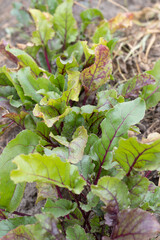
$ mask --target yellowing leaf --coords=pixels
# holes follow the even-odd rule
[[[110,75],[112,72],[112,64],[108,47],[105,46],[101,44],[95,48],[95,63],[89,67],[83,70],[80,76],[80,79],[85,89],[85,91],[89,93],[94,91],[96,90],[104,84],[110,79]]]
[[[25,155],[20,155],[16,157],[13,161],[18,167],[17,169],[12,171],[11,174],[11,178],[15,183],[24,182],[36,182],[48,183],[59,186],[60,187],[67,188],[77,194],[80,194],[83,189],[84,184],[85,186],[85,182],[80,176],[77,167],[67,162],[62,162],[60,158],[55,154],[54,154],[50,156],[41,155],[37,153],[33,154]]]
[[[113,18],[108,21],[109,25],[109,27],[112,33],[113,33],[117,30],[123,28],[127,28],[132,26],[132,20],[134,15],[131,13],[120,13],[115,17]]]

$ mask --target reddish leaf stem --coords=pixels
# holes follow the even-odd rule
[[[59,186],[56,186],[57,193],[59,198],[62,199],[63,199]],[[70,219],[69,215],[64,216],[68,219]]]
[[[46,62],[47,64],[48,70],[51,74],[51,67],[49,61],[47,51],[45,46],[44,48],[44,53]]]
[[[27,214],[16,211],[12,212],[12,214],[15,214],[21,216],[33,216],[28,214]],[[5,210],[4,209],[0,209],[1,211],[5,212]]]
[[[159,86],[155,87],[157,88],[144,100],[147,101],[159,88]]]

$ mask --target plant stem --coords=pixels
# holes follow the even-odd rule
[[[28,214],[27,214],[16,211],[12,212],[12,214],[15,214],[21,216],[33,216]],[[6,212],[5,211],[4,209],[0,209],[0,211]]]
[[[88,98],[87,92],[85,92],[85,96],[83,100],[83,105],[85,105]]]
[[[44,45],[44,53],[46,62],[47,64],[48,70],[51,74],[51,67],[49,61],[46,47]]]
[[[80,206],[79,199],[78,201],[76,194],[74,194],[71,192],[70,192],[75,200],[75,201],[77,204],[78,208],[81,212],[83,216],[84,220],[84,224],[83,225],[85,229],[85,225],[87,225],[90,232],[91,228],[90,224],[88,220],[88,219],[91,211],[87,212],[89,213],[85,213],[85,212]]]
[[[56,188],[58,196],[60,199],[63,199],[62,194],[61,194],[59,186],[56,185]],[[70,219],[69,215],[64,216],[68,219]]]

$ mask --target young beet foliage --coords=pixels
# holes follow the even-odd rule
[[[146,109],[159,103],[160,60],[152,70],[137,76],[117,88],[111,88],[112,62],[111,58],[116,41],[112,34],[118,29],[125,26],[130,26],[132,15],[128,14],[119,15],[107,22],[98,9],[88,9],[81,13],[82,24],[79,32],[72,11],[73,0],[65,1],[55,1],[55,7],[46,12],[35,9],[29,10],[35,24],[35,30],[32,34],[32,46],[22,50],[0,44],[0,51],[16,64],[18,69],[0,68],[0,107],[8,112],[2,116],[8,119],[9,125],[1,125],[1,134],[14,123],[21,127],[21,132],[7,145],[0,157],[0,236],[1,240],[10,239],[29,239],[33,240],[50,239],[65,239],[70,240],[85,239],[146,240],[155,236],[160,231],[160,226],[153,214],[159,212],[159,206],[160,188],[154,185],[143,173],[160,169],[160,139],[147,143],[141,143],[136,137],[128,138],[128,130],[137,131],[135,124],[139,123],[144,117]],[[16,211],[22,199],[26,182],[36,182],[38,194],[37,202],[46,199],[45,204],[40,214],[32,216]],[[99,24],[90,38],[93,42],[89,44],[83,38],[87,28],[96,16],[99,20]],[[17,214],[21,217],[8,218],[8,213]]]

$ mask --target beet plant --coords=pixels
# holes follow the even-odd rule
[[[99,9],[88,9],[81,13],[81,25],[79,29],[72,13],[73,0],[57,1],[50,12],[44,12],[49,8],[35,9],[30,9],[29,12],[35,24],[35,30],[32,34],[31,43],[23,50],[9,47],[1,44],[0,51],[17,65],[17,69],[10,69],[5,66],[0,69],[0,106],[7,112],[2,116],[8,120],[6,125],[1,126],[1,134],[14,123],[20,127],[21,131],[16,137],[8,143],[0,157],[0,236],[2,240],[9,239],[28,239],[39,240],[60,239],[75,240],[79,239],[126,240],[145,240],[153,238],[160,231],[160,226],[153,213],[160,213],[160,187],[156,185],[147,178],[148,174],[152,171],[160,169],[160,138],[143,144],[138,137],[128,137],[128,131],[139,132],[137,125],[144,117],[146,109],[156,105],[160,99],[159,83],[160,79],[160,60],[156,63],[153,69],[128,80],[125,84],[114,87],[112,72],[112,54],[117,41],[114,37],[114,31],[125,25],[130,24],[132,14],[123,14],[119,17],[106,21]],[[37,192],[37,202],[46,199],[45,204],[40,213],[33,216],[16,211],[23,197],[26,183],[36,182]],[[95,27],[94,32],[87,42],[85,38],[86,30],[95,20],[99,22]],[[14,217],[10,218],[8,213],[12,213]]]

